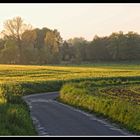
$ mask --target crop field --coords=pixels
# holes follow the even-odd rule
[[[89,78],[93,78],[98,77],[96,78],[111,77],[133,77],[140,76],[140,65],[118,65],[120,64],[112,65],[98,65],[94,64],[96,65],[78,66],[37,66],[11,65],[0,65],[0,83],[5,82],[38,82],[54,80],[67,80],[74,79]]]
[[[0,117],[0,135],[37,135],[30,116],[28,108],[24,101],[21,98],[23,95],[37,93],[52,91],[60,91],[60,101],[64,102],[68,104],[83,108],[94,112],[99,113],[112,119],[120,123],[129,130],[140,131],[140,123],[138,117],[140,117],[140,78],[140,65],[132,64],[93,64],[89,65],[71,65],[63,66],[65,65],[51,66],[19,65],[0,65],[0,115],[7,117]],[[114,107],[120,107],[122,106],[121,114],[114,111],[118,110]],[[112,111],[109,115],[109,107]],[[120,116],[115,115],[119,114]],[[129,112],[129,114],[126,113]]]

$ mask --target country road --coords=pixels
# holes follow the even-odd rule
[[[58,92],[53,92],[51,93],[47,93],[31,95],[25,96],[23,97],[29,106],[31,113],[32,118],[37,130],[39,135],[42,136],[46,135],[47,136],[126,136],[131,135],[125,131],[120,129],[113,125],[109,123],[105,120],[101,119],[98,118],[93,115],[89,114],[64,104],[60,103],[54,99],[58,96]]]

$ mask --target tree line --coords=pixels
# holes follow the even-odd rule
[[[48,64],[71,63],[91,62],[102,61],[134,61],[140,61],[140,34],[131,31],[125,34],[121,31],[117,33],[113,33],[109,36],[101,37],[95,35],[92,41],[88,41],[82,37],[77,37],[66,40],[63,40],[60,34],[57,29],[52,30],[46,27],[41,29],[37,28],[33,28],[30,24],[26,24],[21,17],[14,17],[13,19],[9,19],[4,22],[4,27],[1,32],[0,45],[0,63],[5,64]]]

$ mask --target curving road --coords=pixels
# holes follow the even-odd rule
[[[31,116],[35,125],[39,135],[44,136],[42,135],[51,136],[114,136],[130,136],[130,134],[125,131],[120,129],[113,125],[108,123],[106,120],[100,119],[99,119],[93,115],[86,113],[82,111],[56,101],[55,98],[59,95],[58,92],[51,92],[53,93],[48,93],[38,94],[25,96],[22,98],[26,101],[29,106],[31,114]]]

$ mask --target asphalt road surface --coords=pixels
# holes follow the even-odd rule
[[[31,95],[25,96],[23,97],[29,106],[31,115],[32,118],[39,135],[42,136],[93,136],[130,136],[132,135],[127,132],[119,128],[115,125],[114,124],[110,124],[108,121],[101,119],[98,118],[92,114],[89,114],[83,111],[79,110],[67,105],[61,103],[55,100],[55,98],[59,95],[56,91],[51,93],[47,93]]]

